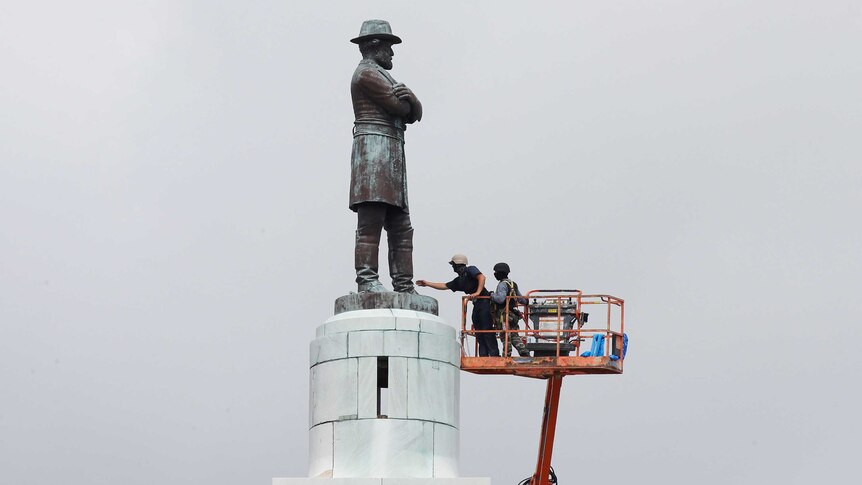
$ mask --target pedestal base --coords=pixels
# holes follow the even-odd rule
[[[391,292],[375,292],[355,293],[340,297],[335,301],[334,310],[335,315],[345,312],[360,310],[383,309],[396,309],[411,310],[438,316],[438,303],[436,299],[425,295]]]
[[[355,310],[338,313],[319,326],[310,347],[310,390],[309,477],[334,478],[457,478],[459,450],[459,379],[460,347],[456,339],[456,330],[437,315],[413,310],[384,308]],[[415,302],[431,298],[404,294],[402,302]],[[376,293],[375,297],[400,294]]]

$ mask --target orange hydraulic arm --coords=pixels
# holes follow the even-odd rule
[[[584,294],[579,290],[532,290],[525,295],[533,303],[507,300],[507,305],[524,306],[523,314],[527,324],[524,330],[506,320],[500,328],[483,330],[467,329],[467,296],[462,301],[461,328],[461,370],[477,374],[506,374],[547,380],[546,392],[537,462],[534,474],[521,481],[519,485],[555,485],[557,481],[551,464],[562,381],[565,375],[622,374],[627,340],[624,327],[624,301],[620,298],[605,294]],[[511,357],[494,357],[478,356],[478,343],[474,343],[472,355],[467,344],[467,338],[489,333],[500,334],[506,349],[512,337],[518,335],[531,353],[527,356]],[[588,314],[583,311],[587,305],[607,306],[605,325],[586,326]],[[591,338],[595,347],[581,354],[581,342]],[[615,326],[612,320],[619,320]],[[511,313],[505,312],[506,319]],[[506,296],[510,300],[517,297]]]
[[[529,485],[550,485],[550,472],[558,408],[563,375],[555,374],[548,378],[543,417],[536,471],[531,480]]]

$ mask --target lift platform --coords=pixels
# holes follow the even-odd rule
[[[622,374],[627,342],[624,326],[624,300],[611,295],[597,294],[584,294],[579,290],[532,290],[522,297],[507,297],[505,329],[479,330],[468,328],[467,309],[469,301],[466,297],[462,299],[461,343],[462,349],[461,370],[477,374],[506,374],[548,380],[547,385],[537,465],[529,485],[550,485],[551,481],[551,461],[562,380],[566,375],[605,374]],[[520,356],[508,357],[479,357],[475,336],[484,333],[492,333],[501,337],[503,356],[514,334],[519,336],[530,352],[530,356]],[[595,323],[597,314],[604,317],[600,325],[588,326],[590,313]],[[518,317],[519,322],[509,322],[510,315]]]

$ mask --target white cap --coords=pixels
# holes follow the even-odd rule
[[[467,265],[468,261],[466,256],[462,254],[454,254],[450,260],[450,264],[460,264]]]

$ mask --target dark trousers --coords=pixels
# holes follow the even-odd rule
[[[478,348],[479,356],[486,356],[499,357],[500,355],[497,343],[496,333],[490,330],[493,330],[491,313],[490,308],[490,301],[487,299],[478,299],[473,301],[473,306],[472,319],[474,330],[489,330],[487,333],[476,333],[476,339],[478,343]]]
[[[413,267],[412,258],[413,242],[413,231],[409,214],[399,207],[380,202],[368,202],[357,205],[358,222],[356,234],[355,257],[356,282],[361,285],[378,281],[378,257],[382,230],[386,230],[388,242],[388,258],[394,290],[403,292],[412,290]]]

